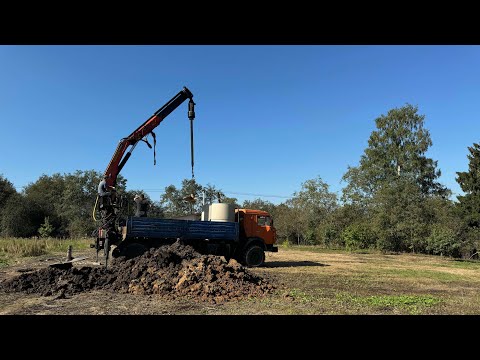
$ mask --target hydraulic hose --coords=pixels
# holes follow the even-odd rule
[[[96,217],[95,216],[96,209],[98,201],[99,195],[97,195],[95,203],[92,214],[92,216],[95,222],[97,221]]]

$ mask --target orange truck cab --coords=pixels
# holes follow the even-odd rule
[[[263,264],[265,260],[265,251],[278,252],[278,247],[273,246],[277,240],[276,230],[273,225],[273,220],[269,213],[265,211],[248,209],[235,209],[235,221],[239,223],[239,244],[236,259],[248,266],[259,266]]]

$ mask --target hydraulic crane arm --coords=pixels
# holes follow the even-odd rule
[[[190,90],[185,87],[163,106],[159,109],[148,119],[127,137],[122,139],[121,139],[109,164],[103,175],[111,175],[107,180],[107,186],[115,186],[118,175],[130,157],[133,150],[139,141],[140,141],[146,136],[151,133],[155,136],[151,131],[160,124],[166,117],[187,99],[189,99],[188,113],[188,117],[191,122],[190,128],[191,130],[191,149],[192,171],[192,178],[193,176],[193,167],[194,163],[193,156],[193,121],[195,117],[193,95]],[[151,146],[147,141],[147,145]],[[127,151],[130,146],[130,149],[127,153]]]

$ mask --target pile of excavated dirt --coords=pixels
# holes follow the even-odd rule
[[[171,245],[166,245],[156,249],[152,249],[140,256],[132,259],[120,258],[114,259],[109,269],[88,267],[63,269],[49,267],[30,273],[25,273],[13,279],[3,282],[0,286],[4,291],[22,291],[28,293],[36,293],[46,296],[58,295],[59,298],[81,292],[98,289],[104,289],[123,293],[144,294],[157,294],[168,298],[187,297],[219,303],[225,301],[255,296],[262,296],[273,291],[275,286],[265,279],[251,272],[234,260],[227,262],[221,257],[209,255],[201,255],[192,248],[177,242]]]

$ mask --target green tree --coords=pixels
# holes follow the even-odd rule
[[[166,186],[164,194],[161,197],[160,203],[163,208],[166,218],[182,216],[194,213],[199,213],[201,210],[202,198],[202,186],[197,183],[195,179],[184,179],[182,182],[182,186],[179,190],[173,185]],[[192,194],[196,202],[194,202],[187,200]]]
[[[224,193],[219,189],[217,189],[214,185],[208,184],[206,186],[202,187],[202,197],[204,192],[205,196],[205,202],[206,204],[210,204],[219,201],[220,198],[220,201],[223,196],[224,198]]]
[[[0,217],[3,208],[7,202],[8,198],[15,194],[17,194],[16,190],[12,183],[1,174],[0,175]]]
[[[294,219],[295,214],[294,210],[290,205],[285,203],[282,203],[276,206],[275,213],[274,225],[277,232],[278,242],[281,243],[285,242],[294,244],[295,243],[300,244],[300,231],[302,230],[297,227],[296,219]]]
[[[242,207],[246,209],[252,209],[265,211],[269,213],[272,217],[275,217],[275,212],[276,206],[272,202],[258,198],[255,199],[250,201],[251,200],[245,200],[243,203]]]
[[[320,244],[328,248],[341,248],[345,246],[345,238],[343,235],[344,230],[351,225],[362,226],[367,226],[371,227],[371,219],[366,208],[353,204],[347,203],[334,209],[332,213],[327,216],[324,220],[317,228],[317,237]]]
[[[240,208],[241,207],[239,203],[238,204],[238,199],[234,197],[230,197],[224,196],[219,199],[221,199],[220,202],[223,203],[231,204],[235,206],[236,208]]]
[[[432,143],[429,132],[424,126],[425,116],[418,114],[418,107],[407,104],[405,106],[388,111],[387,115],[382,115],[375,120],[376,128],[371,134],[366,148],[357,167],[349,167],[342,179],[347,183],[343,191],[342,202],[349,205],[368,222],[373,234],[377,239],[377,245],[380,249],[390,251],[404,251],[425,252],[427,245],[427,239],[435,222],[435,209],[429,199],[439,198],[445,200],[451,192],[437,181],[441,173],[437,166],[437,162],[425,155]]]
[[[427,245],[426,250],[436,255],[449,256],[453,256],[457,257],[461,244],[459,243],[454,230],[442,224],[438,224],[433,227],[431,232],[427,240]]]
[[[229,197],[226,196],[222,190],[218,189],[213,185],[209,184],[205,185],[207,186],[202,186],[202,194],[200,199],[203,203],[203,194],[205,194],[205,204],[209,204],[217,202],[232,204],[236,206],[237,207],[239,207],[237,198]]]
[[[92,219],[92,212],[97,195],[97,191],[98,185],[102,178],[102,173],[94,170],[86,170],[84,171],[78,170],[70,174],[64,174],[64,180],[65,184],[61,198],[61,202],[57,207],[58,214],[66,225],[66,229],[69,236],[73,237],[80,236],[89,236],[96,227],[96,225]],[[119,198],[126,192],[126,180],[122,177],[118,175],[116,186],[117,195]]]
[[[12,230],[8,229],[8,230],[3,227],[5,226],[3,218],[4,210],[6,207],[9,199],[13,197],[13,198],[17,198],[19,195],[11,182],[0,173],[0,234],[4,235],[10,232]]]
[[[67,223],[65,220],[63,222],[60,215],[61,211],[61,207],[63,200],[63,195],[65,188],[65,177],[59,173],[51,175],[42,174],[35,182],[28,184],[25,188],[24,192],[27,199],[37,205],[45,215],[49,217],[49,221],[56,230],[55,233],[58,235],[66,235]]]
[[[292,219],[293,211],[286,203],[282,203],[277,205],[275,209],[274,225],[277,231],[278,242],[280,243],[284,242],[291,243],[298,243],[297,233],[295,231],[294,221],[293,223]]]
[[[457,208],[457,204],[450,200],[439,197],[431,197],[425,200],[425,205],[433,215],[432,221],[430,225],[430,234],[427,240],[427,253],[446,255],[456,257],[468,257],[472,254],[472,250],[476,249],[475,239],[470,236],[475,234],[469,234],[471,229],[465,224]]]
[[[173,185],[170,185],[165,188],[164,192],[161,196],[160,204],[164,208],[166,217],[174,217],[184,215],[183,199],[181,199],[180,191]]]
[[[314,179],[307,180],[301,184],[301,190],[294,193],[293,197],[284,203],[292,210],[288,213],[295,234],[297,243],[313,244],[318,243],[317,234],[317,229],[337,207],[337,198],[336,194],[329,191],[329,186],[319,176]]]
[[[457,172],[457,177],[456,179],[465,195],[457,196],[458,202],[458,208],[467,225],[472,228],[480,228],[480,146],[478,143],[474,143],[472,147],[468,147],[469,155],[467,155],[469,162],[468,171],[462,172]]]
[[[136,194],[142,194],[147,201],[149,205],[147,213],[148,217],[163,218],[165,217],[164,213],[164,209],[163,209],[158,201],[156,202],[151,199],[149,195],[142,190],[127,190],[123,195],[123,200],[122,207],[120,210],[120,216],[133,216],[136,211],[136,204],[134,198]]]
[[[360,202],[372,197],[385,183],[389,183],[397,177],[402,176],[410,179],[417,184],[423,194],[430,194],[449,195],[448,190],[437,181],[442,172],[436,168],[438,163],[425,155],[432,143],[429,131],[424,128],[425,115],[418,114],[418,107],[407,104],[405,106],[388,111],[387,115],[382,115],[375,120],[377,130],[372,132],[368,141],[368,146],[362,156],[358,167],[349,167],[342,179],[348,183],[343,192],[343,200],[349,202]]]
[[[372,215],[371,224],[378,240],[377,245],[378,248],[385,251],[403,251],[424,252],[432,216],[430,209],[425,204],[425,198],[417,184],[410,179],[401,177],[380,187],[371,201]]]
[[[78,170],[73,173],[47,175],[43,174],[38,180],[28,185],[25,189],[25,195],[29,202],[33,203],[40,209],[43,214],[42,220],[47,215],[51,224],[56,229],[52,235],[71,236],[89,236],[96,226],[92,218],[92,212],[97,195],[97,188],[103,174],[94,170],[88,170],[84,171]],[[126,184],[126,180],[120,175],[117,179],[117,192],[120,196],[125,192]]]
[[[205,190],[205,203],[208,204],[218,201],[226,203],[237,204],[237,199],[226,197],[224,193],[213,185],[209,184],[205,187],[197,183],[195,179],[184,179],[182,182],[182,186],[179,190],[173,185],[167,186],[161,198],[159,205],[163,210],[164,215],[168,218],[182,216],[196,213],[197,214],[202,211],[203,193]],[[193,203],[188,200],[192,194],[195,200]]]
[[[349,225],[343,230],[341,235],[347,249],[350,250],[361,249],[365,249],[375,247],[376,243],[376,236],[369,225],[363,222],[356,222]]]
[[[47,215],[44,219],[44,223],[42,224],[41,225],[38,231],[40,237],[45,238],[52,236],[54,229],[54,228],[50,223],[49,218]]]
[[[150,217],[161,218],[165,218],[165,214],[164,210],[159,201],[150,201],[150,207],[148,211],[148,216]]]
[[[37,204],[21,194],[14,194],[8,198],[5,204],[1,220],[2,235],[6,237],[29,237],[37,235],[37,231],[44,219],[44,214]]]

